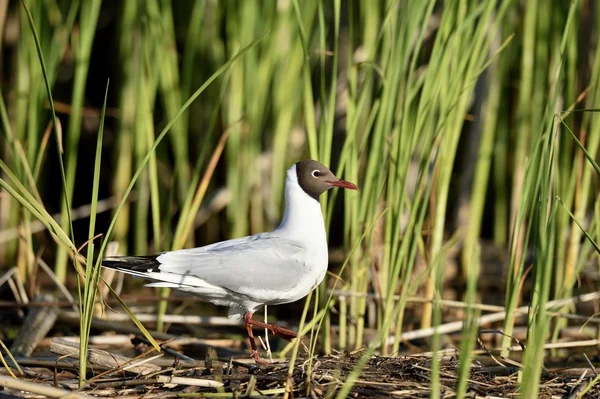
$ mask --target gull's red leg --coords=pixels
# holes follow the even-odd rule
[[[262,364],[266,364],[267,362],[261,358],[256,345],[255,339],[253,333],[252,325],[252,321],[253,312],[246,312],[243,318],[245,322],[245,325],[249,339],[251,348],[252,349],[251,356],[255,361],[257,363]]]
[[[268,329],[271,333],[284,339],[290,341],[297,337],[297,333],[285,328],[278,326],[250,319],[246,323],[257,328],[264,328]]]
[[[244,321],[245,321],[249,336],[251,335],[253,337],[252,331],[252,327],[268,329],[271,333],[284,339],[290,341],[298,336],[296,333],[288,329],[278,326],[258,321],[252,319],[253,313],[247,312],[244,316]]]

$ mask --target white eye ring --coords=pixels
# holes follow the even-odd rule
[[[312,172],[312,176],[316,178],[319,178],[317,177],[321,176],[321,172],[319,170],[315,170]]]

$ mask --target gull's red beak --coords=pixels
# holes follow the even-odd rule
[[[348,189],[355,190],[359,190],[358,187],[354,184],[350,182],[340,179],[336,180],[338,181],[334,181],[326,182],[333,186]]]

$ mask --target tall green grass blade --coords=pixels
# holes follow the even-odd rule
[[[313,91],[310,76],[310,51],[308,47],[307,35],[302,17],[302,13],[297,0],[292,0],[293,4],[301,42],[303,47],[304,57],[302,77],[303,79],[303,94],[304,106],[305,124],[310,158],[317,159],[319,155],[317,133],[317,126],[314,108]]]
[[[160,351],[161,349],[160,345],[157,343],[149,332],[139,320],[134,313],[130,310],[128,306],[111,286],[107,284],[106,285],[113,296],[118,302],[122,308],[126,313],[130,319],[148,340],[157,351]]]
[[[575,216],[564,203],[561,199],[557,197],[556,199],[568,214],[573,222],[574,222],[590,243],[594,248],[597,253],[600,254],[600,246],[598,246],[591,235],[587,232],[583,225]]]
[[[142,63],[143,55],[143,46],[135,39],[140,34],[138,26],[139,15],[144,11],[141,2],[123,2],[120,10],[119,49],[119,58],[123,60],[120,70],[119,106],[120,114],[118,122],[118,132],[113,161],[116,167],[112,180],[112,192],[121,193],[125,191],[130,182],[134,165],[132,156],[134,136],[137,124],[136,115],[137,106],[136,88],[143,76],[139,76],[139,67]],[[129,253],[129,241],[127,237],[130,230],[130,213],[133,205],[126,203],[121,211],[121,216],[114,228],[114,240],[118,242],[120,251],[124,254]]]
[[[569,133],[571,135],[577,146],[584,154],[589,163],[590,163],[596,172],[596,173],[600,175],[600,167],[592,154],[581,142],[569,127],[569,126],[565,124],[564,120],[561,119],[561,122],[565,128]],[[582,110],[585,111],[587,110]]]
[[[537,179],[542,177],[538,171],[541,154],[544,149],[542,143],[542,135],[554,130],[552,115],[555,113],[564,82],[566,45],[570,34],[572,34],[574,13],[577,8],[577,2],[573,2],[569,8],[561,38],[557,39],[547,45],[554,49],[551,67],[548,74],[551,78],[552,85],[536,89],[535,101],[544,101],[543,92],[548,93],[546,105],[531,105],[529,98],[522,100],[534,108],[537,114],[529,116],[525,119],[534,125],[522,127],[529,133],[536,132],[529,143],[521,143],[532,149],[523,168],[515,180],[518,185],[513,187],[513,204],[518,206],[514,211],[514,218],[510,220],[512,224],[509,280],[507,284],[507,296],[506,301],[507,315],[504,325],[504,334],[501,346],[505,347],[509,345],[514,325],[515,316],[514,312],[520,299],[521,292],[519,288],[524,269],[524,254],[536,227],[534,216],[534,210],[544,188]],[[537,73],[546,76],[547,69],[545,56],[536,61]],[[529,23],[535,24],[535,17],[530,17]],[[563,278],[570,278],[567,274],[573,274],[572,268]],[[521,152],[526,153],[526,149],[518,149],[517,153]],[[535,9],[527,12],[537,14]],[[550,184],[546,179],[542,184]],[[522,112],[533,112],[531,109]],[[528,64],[529,69],[535,67]],[[535,29],[531,34],[536,35]],[[536,83],[540,84],[539,78]]]
[[[0,90],[0,118],[2,121],[3,130],[8,139],[9,147],[12,152],[12,156],[16,158],[19,162],[15,164],[15,168],[23,171],[29,184],[29,189],[38,201],[41,203],[42,201],[36,185],[36,179],[29,166],[25,152],[19,140],[14,137],[10,124],[2,92]]]
[[[94,242],[96,223],[96,217],[100,179],[100,175],[102,156],[102,149],[107,98],[108,96],[109,82],[107,82],[98,133],[94,166],[94,172],[91,203],[91,210],[88,234],[89,240],[87,244],[87,251],[85,277],[83,288],[79,290],[80,313],[80,326],[79,359],[80,366],[79,373],[79,383],[80,387],[84,386],[86,381],[86,377],[89,336],[94,313],[94,309],[96,302],[96,296],[101,269],[97,264],[94,268]]]
[[[3,186],[9,193],[13,197],[47,227],[47,229],[57,237],[58,241],[63,244],[76,254],[77,249],[70,238],[62,229],[59,225],[46,210],[42,204],[38,202],[34,195],[30,193],[20,180],[7,166],[1,159],[0,161],[0,168],[8,177],[16,189],[3,179],[1,181]]]
[[[549,299],[552,282],[552,277],[556,235],[553,230],[555,226],[555,216],[558,202],[554,200],[553,192],[557,178],[556,167],[556,119],[553,118],[546,131],[540,132],[538,157],[534,157],[531,173],[534,180],[527,183],[538,185],[537,202],[532,210],[532,222],[535,226],[536,232],[533,278],[533,286],[529,319],[529,328],[523,362],[524,366],[523,374],[522,393],[525,397],[534,396],[538,393],[539,385],[539,377],[542,371],[544,362],[544,347],[548,334],[548,316],[545,311],[546,305]],[[578,8],[578,2],[574,1],[571,5],[561,40],[559,57],[556,61],[555,68],[556,83],[551,88],[548,110],[555,110],[564,74],[564,58],[569,37],[572,33],[574,16]],[[546,115],[550,114],[547,109]]]
[[[63,188],[66,200],[62,204],[61,213],[62,217],[61,222],[62,228],[66,230],[72,229],[70,210],[75,184],[82,119],[82,111],[89,68],[90,56],[101,4],[101,0],[88,0],[81,3],[79,29],[72,36],[75,64],[73,90],[71,102],[71,110],[67,133],[64,140],[65,148],[65,183]],[[67,252],[59,247],[55,263],[55,272],[60,281],[64,282],[67,274]]]
[[[175,32],[173,24],[172,5],[170,0],[160,0],[160,7],[157,0],[151,0],[148,9],[153,11],[149,16],[161,22],[154,24],[161,27],[161,35],[156,38],[160,44],[160,55],[157,60],[159,65],[160,76],[159,80],[161,97],[165,108],[167,119],[171,120],[176,116],[181,108],[183,99],[178,69],[178,61],[177,47],[175,41]],[[181,198],[185,198],[185,194],[189,188],[190,175],[189,170],[189,160],[187,146],[189,139],[187,125],[183,122],[185,118],[177,118],[178,120],[172,127],[173,133],[169,136],[174,153],[175,159],[174,167],[177,174],[178,191]]]
[[[73,236],[72,225],[70,198],[67,188],[68,187],[63,160],[63,157],[60,151],[61,145],[61,137],[59,137],[60,133],[58,129],[58,121],[57,119],[49,81],[40,42],[34,23],[32,15],[26,5],[24,0],[21,1],[22,6],[26,14],[33,37],[43,76],[48,100],[50,105],[55,139],[57,146],[57,152],[59,163],[61,177],[63,186],[64,214],[66,219],[66,223],[69,227],[71,242],[75,241]],[[56,276],[63,280],[66,276],[66,267]]]
[[[472,307],[476,302],[477,292],[479,277],[479,268],[481,257],[481,250],[478,245],[472,248],[470,264],[470,269],[467,275],[468,277],[466,295],[466,302],[467,306],[466,313],[466,318],[461,336],[459,366],[456,387],[456,398],[466,398],[473,357],[473,351],[477,343],[478,327],[476,322],[481,313]]]

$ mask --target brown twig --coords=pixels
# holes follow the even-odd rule
[[[162,368],[154,364],[130,364],[133,359],[123,356],[93,349],[88,349],[88,361],[93,365],[97,365],[110,368],[122,368],[127,371],[144,375],[158,371]],[[66,355],[72,357],[79,357],[79,345],[75,342],[60,338],[56,338],[52,341],[51,350],[52,352],[60,355]]]
[[[8,388],[20,391],[24,391],[42,395],[52,398],[77,399],[92,399],[94,397],[61,389],[53,387],[40,383],[35,383],[0,375],[0,387]]]

